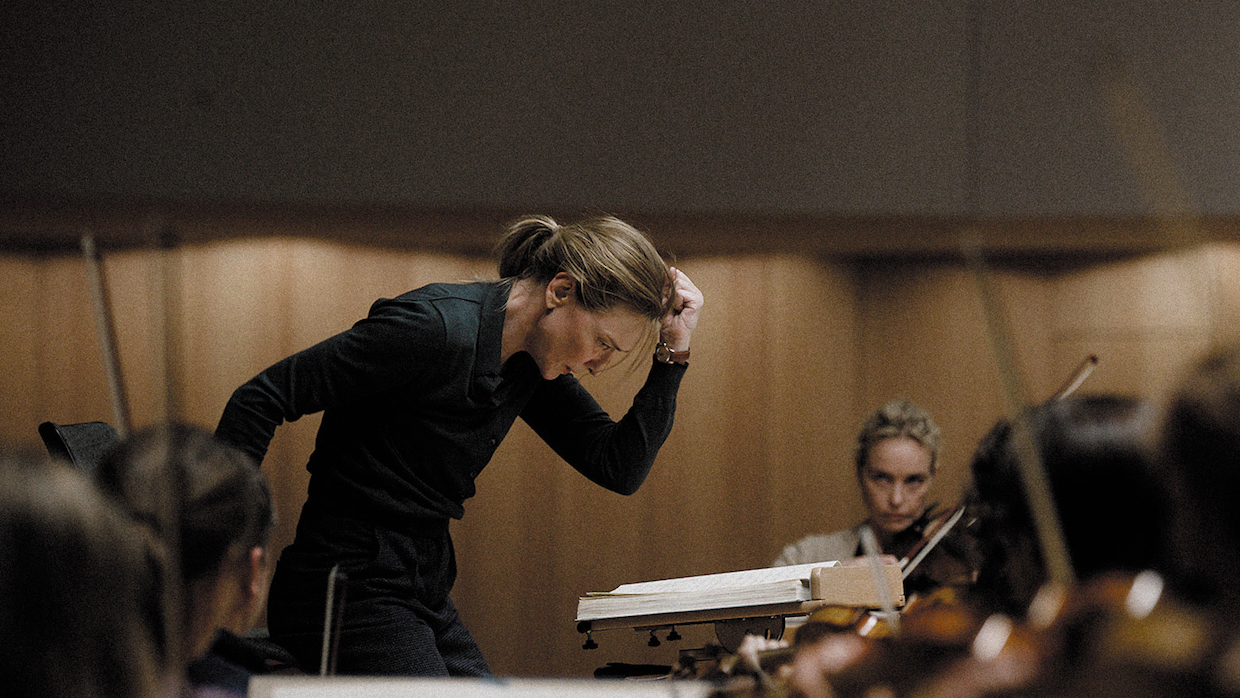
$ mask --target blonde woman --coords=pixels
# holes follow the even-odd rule
[[[855,469],[859,490],[867,511],[867,518],[854,527],[830,533],[810,535],[786,547],[773,565],[778,566],[833,560],[847,561],[865,554],[861,544],[861,528],[867,525],[873,530],[881,552],[899,559],[921,540],[928,507],[927,498],[935,478],[940,442],[940,431],[927,411],[907,400],[895,399],[881,406],[869,415],[859,432],[855,452]]]
[[[294,543],[283,552],[273,579],[267,615],[271,634],[312,670],[319,665],[326,582],[335,564],[350,578],[338,657],[338,672],[356,674],[486,676],[492,672],[448,597],[457,573],[447,522],[463,515],[463,502],[474,494],[474,481],[519,416],[573,467],[601,486],[628,495],[642,484],[671,428],[678,393],[703,297],[687,276],[664,262],[645,235],[616,218],[602,217],[564,226],[542,215],[512,223],[499,242],[499,281],[432,285],[374,303],[368,316],[346,331],[267,368],[233,393],[215,433],[261,461],[277,426],[306,414],[324,412],[310,463],[311,481]],[[647,379],[624,418],[614,421],[578,382],[575,374],[598,373],[621,358],[654,348]]]

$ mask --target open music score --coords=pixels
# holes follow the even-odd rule
[[[883,599],[875,584],[873,569],[863,566],[842,566],[832,561],[792,566],[757,569],[621,585],[610,592],[593,592],[579,598],[577,619],[579,633],[619,628],[637,628],[693,624],[737,619],[805,615],[828,604],[878,609]],[[890,598],[898,607],[904,604],[903,581],[899,564],[882,565],[882,574]]]

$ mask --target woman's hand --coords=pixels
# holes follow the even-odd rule
[[[762,671],[761,663],[759,655],[761,653],[790,647],[790,643],[783,639],[770,639],[752,634],[746,634],[743,638],[741,644],[737,650],[737,654],[753,671]]]
[[[670,267],[670,290],[675,296],[672,312],[662,320],[660,331],[660,341],[664,342],[674,351],[684,351],[690,348],[690,337],[697,323],[699,313],[704,301],[702,293],[684,273],[674,267]]]

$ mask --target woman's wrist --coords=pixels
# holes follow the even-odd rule
[[[690,340],[689,336],[683,336],[679,334],[669,333],[665,332],[660,335],[658,344],[665,345],[673,351],[688,351],[690,347]]]
[[[681,350],[676,350],[672,348],[665,342],[661,342],[655,347],[654,357],[657,361],[668,364],[676,363],[681,364],[687,363],[690,357],[690,352],[688,348]]]

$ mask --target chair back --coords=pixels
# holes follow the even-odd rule
[[[117,430],[109,424],[100,421],[71,424],[58,424],[50,421],[39,424],[38,431],[49,453],[53,457],[67,461],[86,475],[92,477],[106,452],[120,440]]]

